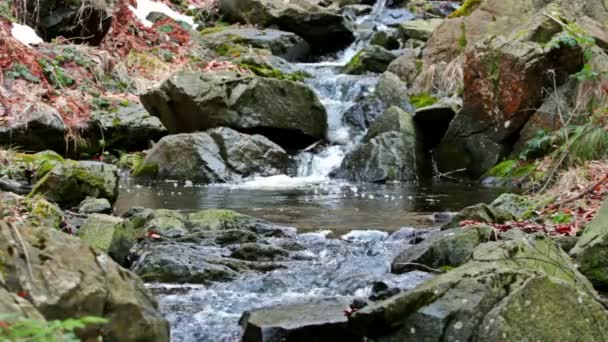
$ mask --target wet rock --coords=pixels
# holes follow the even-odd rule
[[[173,283],[193,283],[208,284],[219,281],[228,281],[233,279],[243,272],[249,269],[246,264],[238,260],[226,258],[221,255],[220,251],[208,246],[202,246],[196,243],[180,243],[169,242],[153,244],[148,246],[142,250],[139,258],[131,269],[144,280]]]
[[[0,180],[0,191],[11,192],[20,195],[25,195],[31,192],[32,187],[26,183],[10,179],[6,177],[2,177]]]
[[[37,32],[45,41],[49,42],[53,39],[60,36],[67,38],[76,43],[88,43],[92,45],[98,45],[102,40],[110,28],[112,22],[113,16],[114,1],[108,0],[97,1],[77,0],[70,1],[64,0],[55,1],[47,0],[38,1],[30,0],[26,0],[23,5],[27,8],[25,19],[29,26],[35,28]]]
[[[24,226],[18,227],[23,243],[17,243],[13,230],[5,224],[0,224],[0,249],[4,251],[13,249],[14,253],[4,253],[2,264],[4,279],[10,280],[3,284],[10,293],[27,292],[26,300],[48,320],[60,320],[77,317],[89,316],[106,317],[110,322],[101,328],[93,327],[77,331],[82,340],[95,340],[99,335],[103,340],[116,341],[169,341],[169,327],[167,322],[158,311],[156,301],[138,277],[114,263],[108,256],[97,249],[92,248],[77,238],[49,228]],[[28,254],[28,262],[21,256]]]
[[[354,39],[351,27],[344,17],[305,0],[293,0],[289,1],[277,0],[220,0],[219,7],[222,13],[230,20],[266,27],[275,26],[284,31],[292,32],[305,39],[314,48],[320,50],[337,50],[351,43]]]
[[[264,29],[229,27],[215,32],[207,33],[203,33],[201,38],[210,48],[215,49],[226,44],[237,44],[242,45],[248,48],[250,47],[268,50],[274,55],[285,59],[292,62],[301,61],[305,60],[308,56],[310,52],[310,47],[307,42],[298,36],[292,33],[273,29]]]
[[[372,37],[370,44],[379,46],[387,50],[394,50],[399,49],[400,43],[395,33],[384,31],[376,31]]]
[[[381,182],[392,181],[410,181],[416,179],[416,157],[417,149],[416,134],[411,115],[395,107],[390,107],[382,117],[372,124],[363,140],[354,150],[347,154],[344,160],[335,174],[336,177],[348,179],[352,181]]]
[[[201,183],[219,183],[237,180],[249,176],[258,175],[269,176],[286,172],[288,161],[288,155],[282,148],[261,135],[250,135],[242,134],[228,128],[220,128],[198,133],[170,135],[162,139],[149,151],[140,167],[134,170],[133,177],[149,177],[161,179],[189,180]]]
[[[171,239],[182,238],[190,233],[188,226],[186,217],[182,214],[175,211],[164,209],[159,209],[151,212],[147,215],[144,212],[140,217],[144,218],[143,228],[139,234],[143,235],[151,233],[155,233],[163,237]]]
[[[568,256],[549,238],[541,235],[529,236],[521,234],[509,240],[481,244],[473,252],[472,261],[444,274],[435,277],[412,290],[380,302],[372,304],[355,313],[349,321],[350,327],[360,335],[376,340],[407,340],[442,341],[446,340],[475,341],[494,341],[549,340],[588,341],[601,340],[608,323],[608,315],[596,298],[596,294],[591,285],[575,268]],[[561,298],[557,302],[551,298]]]
[[[141,151],[149,148],[151,142],[157,141],[167,135],[167,131],[158,118],[150,115],[141,105],[130,104],[125,106],[121,105],[117,107],[115,111],[110,112],[106,111],[96,111],[91,114],[91,119],[88,127],[86,133],[89,143],[87,150],[93,153],[98,153],[103,149],[108,150],[115,149],[119,149],[123,151]],[[100,145],[100,141],[103,141],[103,146]]]
[[[158,117],[171,133],[185,133],[199,131],[221,126],[230,127],[242,132],[262,134],[282,146],[294,146],[303,148],[325,137],[327,125],[325,109],[313,91],[305,85],[297,82],[239,74],[227,71],[202,73],[187,71],[181,71],[164,81],[159,87],[152,89],[141,96],[142,103],[151,114]]]
[[[96,162],[80,161],[78,162],[69,160],[57,165],[36,183],[32,191],[32,195],[44,195],[52,201],[66,207],[76,207],[84,200],[88,197],[97,198],[106,198],[111,204],[116,201],[118,194],[118,171],[115,166]]]
[[[379,117],[384,113],[387,108],[383,101],[376,97],[368,97],[360,101],[359,101],[345,112],[343,118],[343,122],[353,129],[360,131],[364,131]]]
[[[84,214],[108,214],[112,212],[112,206],[108,200],[104,198],[93,198],[89,197],[81,202],[78,208],[78,212]]]
[[[237,259],[251,261],[272,261],[285,259],[289,253],[285,250],[281,248],[274,246],[266,244],[254,243],[245,243],[237,246],[231,253],[231,257]]]
[[[5,146],[11,146],[28,150],[29,151],[37,151],[52,150],[64,153],[66,148],[65,139],[67,132],[67,128],[62,119],[60,114],[54,109],[44,105],[39,106],[33,106],[23,113],[23,115],[13,122],[9,122],[0,126],[0,145]]]
[[[201,211],[197,213],[190,214],[189,219],[192,224],[196,227],[203,227],[215,231],[219,231],[235,229],[246,230],[254,233],[261,237],[294,237],[296,233],[296,228],[279,226],[266,221],[251,216],[245,215],[229,210],[210,209]]]
[[[484,223],[506,223],[504,222],[515,220],[516,218],[513,214],[500,207],[495,207],[482,203],[471,206],[465,208],[452,217],[450,222],[442,227],[442,229],[457,228],[461,221],[468,220]]]
[[[341,12],[343,16],[352,21],[356,20],[358,17],[369,14],[373,9],[373,7],[368,5],[347,5],[343,7],[342,8]]]
[[[245,312],[241,318],[240,323],[244,330],[242,341],[246,342],[277,341],[327,341],[331,340],[358,341],[347,329],[347,320],[343,310],[347,310],[352,299],[348,297],[337,297],[335,298],[326,298],[312,299],[304,303],[282,305]]]
[[[355,55],[343,69],[343,73],[357,75],[364,74],[368,72],[381,73],[385,71],[390,63],[397,57],[394,54],[379,46],[371,45],[366,47]]]
[[[493,228],[488,226],[480,225],[471,227],[450,229],[436,232],[428,238],[420,243],[406,249],[394,259],[390,269],[394,273],[404,273],[416,270],[420,270],[424,271],[430,269],[441,270],[441,269],[457,267],[469,261],[473,251],[479,244],[487,242],[491,240],[494,234]]]
[[[594,218],[585,228],[577,243],[570,252],[570,255],[574,257],[579,267],[580,272],[584,274],[593,284],[596,289],[604,291],[608,288],[608,247],[608,209],[608,201],[605,201]]]
[[[92,246],[98,248],[107,254],[119,264],[123,265],[126,263],[127,257],[131,248],[135,243],[135,235],[131,226],[124,219],[107,215],[99,214],[91,214],[80,228],[78,232],[80,239]]]
[[[398,27],[401,34],[405,40],[412,39],[424,41],[427,41],[431,36],[437,27],[441,25],[444,19],[429,19],[427,20],[414,20],[408,21],[401,23]]]

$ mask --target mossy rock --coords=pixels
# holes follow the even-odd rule
[[[495,233],[492,227],[485,225],[479,225],[465,228],[457,228],[436,232],[430,237],[420,243],[408,248],[393,260],[391,267],[391,272],[396,273],[403,273],[420,269],[419,265],[427,266],[432,269],[444,269],[445,267],[454,268],[460,266],[470,260],[474,249],[482,243],[488,242],[495,237]]]
[[[248,217],[246,216],[231,210],[213,209],[208,209],[210,210],[205,210],[195,213],[189,215],[189,219],[194,225],[201,226],[205,226],[212,230],[219,230],[226,229],[227,226],[234,226],[236,223],[238,226],[238,220]]]
[[[60,229],[64,216],[64,212],[56,205],[48,201],[43,196],[34,196],[30,198],[24,198],[21,202],[29,214],[31,215],[28,219],[28,221],[41,226],[51,227],[56,229]]]
[[[34,187],[30,195],[42,195],[62,206],[69,207],[75,207],[88,197],[99,198],[106,198],[110,203],[114,203],[118,196],[118,171],[115,166],[96,162],[84,162],[67,161],[57,165],[41,179],[37,183]]]
[[[502,208],[495,207],[482,203],[471,206],[465,208],[455,215],[449,223],[442,227],[443,230],[459,227],[461,221],[469,220],[484,223],[506,223],[504,222],[515,220],[516,218],[513,214]]]
[[[482,1],[483,0],[465,0],[459,9],[453,12],[449,15],[449,18],[453,18],[464,17],[469,16],[474,10],[478,8]]]
[[[135,234],[129,222],[121,218],[100,214],[92,214],[79,229],[78,236],[84,241],[90,245],[100,249],[112,257],[118,264],[125,265],[127,257],[131,248],[135,242]]]
[[[357,75],[364,74],[369,72],[378,73],[384,72],[392,61],[396,59],[396,56],[387,50],[379,46],[374,45],[370,45],[357,53],[343,68],[343,73]]]

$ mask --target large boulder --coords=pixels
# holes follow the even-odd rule
[[[597,300],[597,294],[587,279],[579,273],[567,255],[548,236],[536,235],[512,234],[511,239],[481,244],[475,249],[471,261],[449,272],[435,277],[412,290],[366,307],[355,313],[349,321],[350,327],[363,336],[376,340],[405,341],[520,341],[529,340],[552,341],[590,341],[603,340],[608,324],[608,314]]]
[[[105,317],[110,322],[100,327],[94,326],[78,331],[79,337],[85,340],[96,340],[97,336],[109,341],[169,341],[169,326],[158,310],[156,301],[138,277],[114,263],[107,255],[74,237],[53,229],[27,226],[10,227],[3,222],[0,226],[0,250],[14,252],[2,254],[2,277],[0,277],[0,286],[14,294],[18,293],[48,320],[60,320],[90,316]]]
[[[113,260],[122,265],[126,264],[127,258],[131,249],[135,243],[135,235],[133,230],[128,222],[121,218],[100,214],[91,214],[78,231],[78,236],[85,242],[101,250],[109,255]]]
[[[150,177],[164,179],[189,180],[201,183],[219,183],[237,180],[243,177],[258,175],[268,176],[285,173],[288,165],[288,155],[281,147],[261,135],[250,135],[242,134],[228,128],[218,128],[205,132],[171,135],[160,140],[148,153],[139,168],[135,169],[133,175],[137,177]]]
[[[436,232],[422,242],[406,249],[393,260],[391,267],[392,273],[403,273],[415,270],[435,269],[450,268],[457,267],[469,261],[474,249],[482,243],[490,241],[495,234],[494,230],[491,226],[480,225],[464,228],[457,228]]]
[[[66,149],[65,136],[69,130],[57,110],[45,105],[39,105],[37,106],[32,106],[21,114],[17,119],[3,123],[0,127],[0,145],[22,149],[34,152],[48,150],[52,150],[64,153]]]
[[[424,63],[428,65],[440,62],[449,62],[464,51],[474,47],[476,43],[490,36],[503,35],[511,33],[529,31],[521,26],[526,25],[531,18],[545,7],[551,1],[519,0],[482,0],[478,1],[470,1],[465,11],[460,11],[438,26],[429,40],[423,52]],[[608,19],[608,13],[602,0],[559,0],[552,3],[561,5],[569,11],[574,18],[582,18],[588,16],[601,23],[606,23]]]
[[[91,119],[86,134],[89,142],[86,149],[92,153],[115,149],[123,151],[140,151],[149,148],[150,142],[159,140],[167,134],[167,130],[157,117],[152,116],[140,105],[130,104],[125,106],[121,105],[111,111],[96,111],[91,114]]]
[[[308,56],[310,52],[310,47],[308,43],[294,33],[271,29],[242,28],[234,27],[228,27],[222,29],[211,31],[207,33],[203,31],[201,38],[210,48],[215,49],[232,44],[236,44],[270,51],[274,55],[280,57],[292,62],[301,61],[305,60]]]
[[[593,284],[598,289],[604,291],[608,289],[608,201],[605,201],[595,217],[585,228],[574,248],[570,251],[570,255],[574,257],[579,267],[580,272],[584,274]]]
[[[141,96],[142,103],[151,114],[159,117],[171,133],[188,133],[223,126],[238,130],[263,134],[281,145],[295,145],[303,148],[316,141],[325,138],[327,123],[325,110],[314,92],[304,84],[286,80],[258,77],[230,72],[213,72],[203,73],[188,71],[180,71],[164,81],[159,87],[152,89]]]
[[[307,0],[221,0],[219,4],[221,12],[230,20],[249,24],[258,25],[263,27],[276,26],[282,30],[294,33],[303,38],[315,48],[322,50],[337,50],[353,41],[354,37],[350,26],[343,16],[327,10]]]
[[[495,165],[510,151],[518,133],[534,112],[542,103],[545,89],[552,86],[553,82],[560,84],[566,80],[568,75],[577,71],[582,67],[580,49],[560,45],[556,47],[549,44],[540,43],[519,34],[518,39],[499,37],[487,40],[479,44],[467,54],[464,69],[464,101],[462,110],[457,114],[451,123],[442,142],[435,154],[439,170],[445,172],[465,168],[471,176],[478,177]],[[543,31],[551,38],[561,31],[561,27],[556,31]],[[547,76],[547,70],[555,70],[555,81]]]
[[[324,298],[312,299],[301,303],[277,305],[278,306],[257,309],[245,312],[239,322],[244,330],[242,342],[283,341],[326,341],[333,340],[348,341],[356,339],[348,330],[348,323],[347,318],[344,314],[344,310],[348,309],[352,298],[346,297],[337,297],[333,298]]]
[[[66,207],[76,207],[84,200],[88,197],[99,198],[106,198],[110,203],[114,203],[118,196],[118,171],[115,166],[98,162],[80,161],[79,162],[68,160],[57,165],[36,183],[32,191],[32,195],[44,195],[52,201]]]
[[[412,181],[416,179],[416,159],[418,151],[416,132],[411,115],[397,107],[390,107],[383,116],[374,122],[361,142],[354,150],[348,153],[339,168],[335,173],[335,177],[344,178],[353,181],[376,182],[399,181]]]
[[[113,18],[114,0],[103,0],[99,1],[87,0],[61,0],[57,1],[45,0],[40,1],[30,0],[24,2],[25,9],[24,13],[27,24],[35,29],[42,38],[46,41],[50,41],[54,38],[61,36],[69,39],[77,43],[85,42],[94,45],[96,45],[100,43],[110,28]]]

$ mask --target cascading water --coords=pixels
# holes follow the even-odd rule
[[[371,37],[369,33],[373,30],[391,30],[386,25],[394,21],[401,22],[415,17],[409,12],[402,9],[386,9],[387,0],[379,0],[373,7],[370,13],[357,19],[356,23],[357,27],[363,27],[367,29],[357,31],[357,38],[354,43],[337,55],[317,63],[301,63],[293,67],[310,75],[306,82],[316,93],[327,111],[328,128],[327,137],[329,145],[315,152],[303,152],[295,157],[296,165],[296,172],[294,176],[283,175],[267,177],[258,177],[230,186],[234,188],[285,188],[298,187],[329,182],[329,174],[339,166],[347,153],[352,150],[361,137],[361,133],[354,133],[344,124],[343,119],[345,112],[359,100],[372,94],[379,78],[378,74],[360,75],[347,75],[341,73],[341,69],[364,47],[369,44]]]

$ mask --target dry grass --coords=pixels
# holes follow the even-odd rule
[[[601,160],[587,162],[579,166],[570,168],[561,172],[558,176],[556,181],[545,193],[560,199],[568,198],[577,194],[586,189],[604,177],[608,172],[608,160]]]
[[[416,79],[414,86],[416,93],[426,93],[435,94],[440,97],[449,96],[460,93],[464,86],[464,72],[463,67],[465,59],[465,55],[461,55],[448,63],[442,62],[423,67],[424,68]]]

